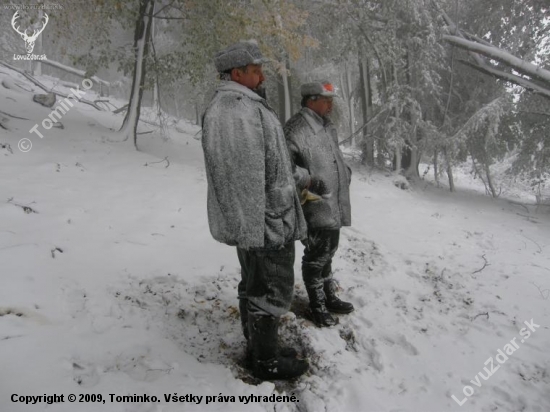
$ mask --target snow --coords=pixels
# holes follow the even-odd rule
[[[352,161],[352,227],[342,230],[341,244],[333,265],[341,287],[340,296],[356,305],[355,313],[340,316],[338,327],[317,329],[306,317],[307,300],[300,274],[301,245],[297,242],[296,293],[292,311],[282,318],[281,338],[311,360],[311,372],[294,382],[266,382],[256,385],[242,366],[245,345],[240,328],[236,287],[240,276],[235,250],[211,239],[206,218],[206,180],[197,127],[180,121],[167,140],[155,134],[140,135],[140,153],[128,142],[118,142],[116,130],[124,118],[77,102],[61,120],[65,129],[44,130],[44,139],[27,132],[52,111],[32,102],[33,85],[17,73],[2,68],[0,80],[0,100],[0,120],[9,130],[0,129],[0,258],[2,262],[0,297],[0,411],[104,411],[108,412],[231,411],[550,411],[550,252],[550,215],[544,211],[527,210],[504,199],[494,200],[475,191],[476,184],[467,173],[457,174],[458,193],[451,194],[425,180],[401,190],[403,180],[393,175],[367,171]],[[515,337],[518,347],[490,378],[478,379],[487,361]],[[299,402],[239,402],[239,395],[267,395],[295,395]],[[64,395],[64,403],[12,403],[13,396]],[[160,402],[112,402],[109,394],[157,396]],[[215,397],[215,403],[166,402],[164,395]],[[68,394],[101,394],[106,403],[68,403]],[[522,343],[520,331],[531,318],[539,327]],[[34,146],[26,154],[17,149],[19,139],[29,138]],[[474,390],[461,407],[451,398],[463,399],[466,384]],[[217,402],[220,394],[237,398],[234,402]],[[26,214],[21,204],[33,209]],[[151,128],[140,123],[141,131]]]

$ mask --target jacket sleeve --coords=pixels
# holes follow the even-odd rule
[[[310,176],[308,170],[300,166],[298,166],[297,161],[301,163],[300,158],[299,151],[296,145],[291,141],[287,139],[287,146],[289,150],[290,155],[292,164],[293,174],[297,190],[300,192],[304,189],[308,188],[311,182]]]
[[[265,150],[264,137],[260,115],[254,104],[243,99],[225,98],[220,101],[217,108],[210,111],[204,120],[203,146],[207,172],[218,205],[228,229],[232,234],[238,246],[245,249],[252,247],[262,247],[264,243],[265,205]]]
[[[296,187],[299,193],[304,189],[308,188],[311,181],[310,174],[306,168],[302,167],[303,163],[298,145],[296,143],[293,139],[293,132],[285,128],[285,135],[287,146],[290,156],[292,164],[293,176],[295,181]]]

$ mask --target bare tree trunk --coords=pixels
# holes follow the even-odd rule
[[[283,108],[284,123],[290,119],[291,115],[290,89],[288,75],[286,61],[285,63],[285,67],[281,74],[283,87],[283,100],[284,100],[283,104],[284,110]]]
[[[156,65],[157,62],[155,46],[154,46],[156,26],[154,17],[151,22],[151,43],[153,51],[153,57]],[[158,107],[158,80],[157,82],[158,77],[158,75],[153,82],[153,86],[152,97],[153,107]],[[153,16],[155,12],[155,5],[153,5]]]
[[[140,0],[139,14],[135,29],[134,44],[135,57],[134,72],[128,110],[119,133],[124,134],[124,140],[127,140],[132,135],[134,143],[137,150],[137,127],[140,115],[141,104],[145,80],[146,68],[146,60],[148,55],[151,32],[152,18],[154,7],[154,0]]]
[[[403,161],[402,156],[404,152],[403,144],[398,143],[394,150],[394,161],[393,170],[399,172],[402,170],[402,163]],[[398,86],[398,80],[397,67],[393,63],[391,68],[392,78],[392,83],[396,86]],[[399,121],[400,115],[396,107],[394,110],[394,117]]]
[[[415,178],[420,176],[418,168],[419,162],[419,152],[417,147],[416,142],[411,142],[409,162],[407,169],[405,174],[410,177],[415,177]],[[416,133],[416,130],[415,132],[412,133]]]
[[[345,141],[345,146],[352,146],[356,143],[355,128],[355,117],[353,101],[353,94],[351,76],[351,70],[350,66],[347,61],[344,64],[344,70],[340,72],[340,87],[342,91],[343,97],[348,109],[348,114],[349,136]]]
[[[417,114],[413,114],[411,117],[411,126],[412,130],[407,141],[408,145],[403,149],[404,151],[403,155],[404,161],[402,166],[405,170],[405,176],[412,177],[416,178],[420,176],[418,168],[420,160],[420,154],[418,148],[418,129],[417,125],[418,123]]]
[[[346,62],[345,67],[347,94],[346,101],[348,105],[349,113],[349,121],[350,133],[353,137],[355,134],[355,119],[353,99],[353,92],[351,76],[351,70],[350,66]],[[356,144],[355,139],[357,138],[352,137],[349,145],[353,147]]]
[[[36,54],[43,54],[43,34],[39,35],[35,43],[35,46]],[[37,60],[33,62],[34,66],[34,76],[37,76],[42,75],[42,68],[41,61]],[[44,13],[42,9],[40,9],[39,11],[38,22],[42,21],[43,17],[43,13]]]
[[[290,72],[290,64],[287,53],[283,50],[281,62],[282,60],[284,67],[280,74],[282,83],[282,91],[279,87],[279,102],[281,122],[284,124],[291,116],[291,109],[290,88],[288,76]],[[283,30],[283,24],[280,12],[275,16],[275,22],[277,26],[280,30]]]
[[[402,168],[401,169],[402,155],[401,149],[400,147],[396,147],[394,150],[394,161],[393,170],[399,172]]]
[[[175,110],[176,118],[181,118],[180,114],[180,110],[178,101],[177,96],[175,96],[174,101]]]
[[[490,165],[486,164],[484,166],[484,170],[486,175],[487,181],[488,187],[489,185],[490,192],[493,198],[496,198],[500,195],[496,192],[492,179],[489,166]]]
[[[359,60],[359,64],[361,89],[361,97],[363,120],[363,124],[366,125],[372,114],[372,98],[369,65],[368,60],[364,55],[363,49],[360,49]],[[363,154],[363,162],[370,166],[374,166],[374,136],[368,133],[368,127],[363,127],[363,140],[362,144]]]
[[[279,113],[280,121],[284,124],[291,117],[292,113],[291,96],[290,98],[291,90],[290,81],[288,73],[290,72],[288,58],[284,57],[285,66],[278,76],[279,77],[277,87],[278,97]]]
[[[156,70],[156,75],[154,80],[153,89],[153,107],[157,109],[157,115],[160,120],[162,110],[160,96],[160,92],[158,70]],[[151,24],[151,44],[153,52],[153,56],[155,61],[155,65],[158,63],[157,59],[156,52],[154,44],[156,35],[157,26],[153,17]],[[155,11],[155,6],[153,6],[153,16]]]
[[[482,182],[484,185],[486,194],[491,195],[491,190],[489,186],[485,180],[482,173],[477,166],[475,158],[473,155],[471,148],[469,151],[471,159],[472,159],[472,165],[474,169],[475,175],[474,173],[474,178],[479,177]],[[483,170],[485,171],[485,165],[482,161]]]
[[[487,148],[488,142],[492,133],[492,126],[491,121],[490,123],[484,137],[485,141],[483,146],[482,159],[483,170],[485,173],[487,180],[486,187],[488,187],[488,191],[490,195],[494,198],[498,197],[500,195],[496,191],[493,183],[490,171],[490,163],[489,156],[487,152]]]
[[[434,152],[433,162],[434,170],[434,177],[437,187],[439,187],[440,182],[439,182],[438,163],[438,152],[436,149]]]
[[[404,148],[403,159],[405,160],[402,166],[405,170],[405,176],[417,178],[419,175],[418,167],[420,154],[418,148],[418,126],[421,114],[414,110],[411,103],[408,115],[411,131],[408,138],[404,140],[406,144]],[[409,49],[405,55],[406,63],[406,71],[407,83],[412,91],[416,90],[417,86],[417,76],[414,67],[413,54]]]
[[[452,169],[452,164],[446,148],[443,148],[443,153],[445,157],[445,160],[447,168],[447,172],[449,184],[449,188],[451,192],[455,192],[456,191],[454,183],[454,179]]]

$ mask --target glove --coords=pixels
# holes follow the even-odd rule
[[[325,195],[329,193],[329,190],[327,186],[324,181],[317,177],[313,176],[311,176],[310,180],[310,184],[308,188],[309,191],[321,196]]]

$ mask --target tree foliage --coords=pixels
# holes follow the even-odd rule
[[[363,150],[365,162],[373,166],[395,168],[412,177],[418,176],[418,162],[432,162],[438,179],[444,169],[452,181],[452,168],[459,162],[468,161],[489,182],[491,165],[507,156],[516,156],[511,172],[532,183],[547,179],[549,168],[549,144],[546,130],[550,121],[550,75],[542,69],[549,68],[550,8],[546,0],[317,0],[156,0],[149,53],[144,64],[143,95],[147,105],[151,103],[151,91],[156,90],[155,100],[165,110],[199,118],[203,103],[216,85],[212,57],[220,49],[241,39],[257,39],[263,51],[274,63],[267,66],[269,98],[291,98],[298,103],[300,82],[326,78],[338,85],[342,99],[338,99],[334,112],[342,137]],[[51,32],[45,37],[49,53],[59,56],[71,55],[73,64],[90,75],[115,71],[128,80],[135,71],[135,48],[134,35],[140,0],[75,0],[51,19]]]

